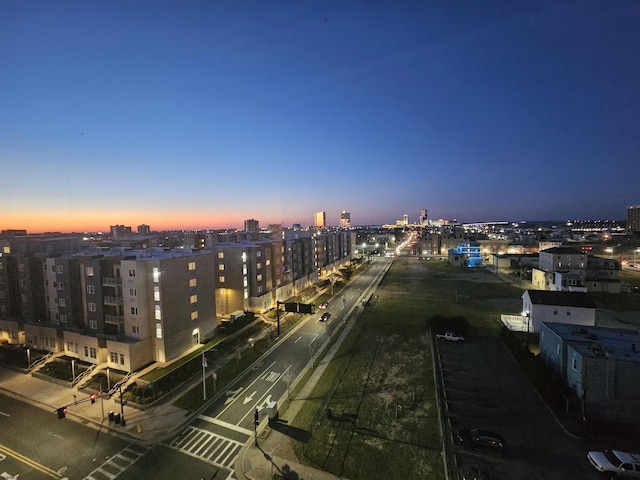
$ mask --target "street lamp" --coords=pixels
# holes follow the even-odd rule
[[[610,258],[613,258],[613,247],[606,247],[605,249],[605,253],[606,251],[610,256]]]
[[[526,323],[526,341],[527,351],[529,348],[529,342],[530,322],[530,312],[528,311],[524,311],[522,312],[523,320],[523,325],[525,321]]]

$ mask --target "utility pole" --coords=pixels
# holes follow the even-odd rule
[[[119,385],[120,400],[121,410],[121,426],[125,427],[124,411],[123,406],[124,408],[124,403],[122,397],[122,387],[123,386]]]
[[[204,352],[202,352],[202,373],[203,393],[203,400],[206,400],[206,384],[205,380],[206,378],[206,374],[207,360],[204,354]]]
[[[277,338],[279,338],[280,334],[280,314],[279,305],[283,302],[278,301],[276,302],[277,320]]]

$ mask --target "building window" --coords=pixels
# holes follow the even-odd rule
[[[259,261],[256,265],[256,269],[261,269],[262,267],[262,263],[260,262]]]
[[[96,348],[92,347],[90,347],[89,350],[89,356],[94,359],[98,358],[97,357],[97,352]]]
[[[154,286],[154,301],[160,301],[160,287],[158,286]]]
[[[266,266],[269,266],[271,263],[269,259],[268,258],[265,262]]]
[[[193,311],[195,312],[191,312],[191,320],[197,320],[198,318],[198,311]]]
[[[90,294],[95,294],[95,286],[93,285],[87,285],[87,293]]]
[[[156,305],[155,308],[155,319],[157,320],[161,320],[161,307],[158,305]]]
[[[120,364],[123,365],[125,364],[125,359],[124,354],[120,353],[119,356],[120,360]]]
[[[189,262],[188,265],[188,270],[191,271],[195,270],[196,268],[196,262]]]
[[[137,296],[137,290],[134,288],[130,288],[129,291],[129,295],[132,296]]]
[[[262,256],[262,252],[258,250],[257,252],[256,250],[256,257],[259,258]]]
[[[96,304],[93,302],[89,302],[88,305],[88,311],[91,312],[96,312]]]
[[[554,308],[553,313],[553,315],[557,315],[558,311],[557,312],[557,308]]]
[[[90,320],[89,323],[89,328],[92,329],[96,330],[98,326],[97,323],[98,322],[94,320]]]
[[[67,343],[66,347],[67,351],[74,352],[74,346],[73,342],[67,342]]]
[[[63,266],[61,265],[56,265],[56,273],[61,274],[63,273]]]
[[[60,314],[59,319],[61,323],[67,323],[67,315],[65,314]]]
[[[219,264],[218,268],[220,271],[224,271],[225,269],[225,265],[223,264]]]
[[[59,298],[58,299],[58,305],[63,307],[66,306],[66,302],[65,298],[61,297]]]
[[[566,315],[569,316],[571,315],[571,311],[569,309],[566,311]]]
[[[198,298],[196,294],[190,296],[190,303],[192,304],[197,303]]]
[[[263,278],[262,274],[258,274],[256,277],[256,279],[259,283],[260,280],[261,282]]]
[[[190,279],[189,282],[189,286],[192,287],[192,288],[197,286],[197,279]]]
[[[247,275],[248,269],[247,271],[247,266],[245,265],[243,265],[243,275]]]
[[[132,324],[131,330],[133,334],[139,334],[139,326],[133,325]]]
[[[94,272],[93,267],[86,267],[85,272],[87,277],[92,277],[94,276]]]
[[[258,289],[258,294],[261,294],[263,290],[263,287],[262,286],[258,286],[257,291]]]
[[[129,269],[128,272],[128,276],[131,277],[135,277],[136,275],[135,269]]]
[[[572,360],[572,367],[574,371],[577,371],[577,359],[574,357]]]
[[[223,276],[219,276],[219,283],[224,283],[225,281],[225,277]]]
[[[160,272],[158,267],[153,267],[153,281],[157,283],[158,281],[159,283]]]
[[[218,252],[218,257],[219,259],[223,259],[224,257],[224,252]]]
[[[60,290],[64,290],[64,282],[58,282],[57,285],[57,289]]]
[[[117,365],[118,358],[118,354],[115,352],[110,352],[109,354],[110,358],[110,362],[112,363],[116,363]]]
[[[89,351],[87,346],[84,346],[84,356],[87,357],[89,356]]]
[[[136,307],[131,307],[131,315],[138,315],[138,308]]]
[[[156,323],[156,338],[161,339],[162,339],[162,326],[160,322]]]

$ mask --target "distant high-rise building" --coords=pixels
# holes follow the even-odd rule
[[[144,224],[137,226],[137,233],[140,235],[149,235],[151,231],[149,226]]]
[[[428,210],[426,209],[421,209],[421,213],[419,219],[419,223],[422,225],[426,225],[428,222]]]
[[[403,217],[403,223],[404,225],[408,225],[409,223],[409,218],[407,214],[404,214]]]
[[[244,230],[246,231],[255,232],[259,232],[260,228],[259,225],[259,221],[254,219],[249,219],[244,221]]]
[[[340,227],[349,227],[350,225],[350,213],[343,210],[340,214]]]
[[[119,225],[114,226],[110,226],[110,230],[112,239],[117,240],[123,237],[130,237],[132,232],[131,226]]]
[[[627,209],[627,231],[632,232],[636,231],[640,231],[640,204],[635,206],[629,206]]]
[[[324,212],[316,212],[315,215],[315,227],[325,227],[326,225],[326,213]]]

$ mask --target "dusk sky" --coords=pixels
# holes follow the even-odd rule
[[[0,229],[26,229],[31,233],[46,231],[103,231],[116,224],[148,224],[154,229],[241,227],[245,219],[256,218],[263,227],[270,223],[313,225],[313,212],[326,211],[329,225],[337,225],[340,210],[350,211],[353,225],[391,223],[407,214],[416,222],[421,208],[429,209],[429,217],[464,221],[603,219],[625,219],[627,206],[640,204],[640,1],[370,1],[57,1],[1,0],[0,5]]]

